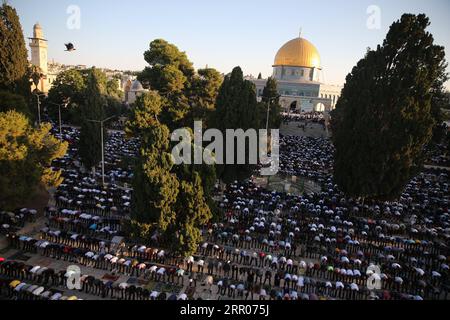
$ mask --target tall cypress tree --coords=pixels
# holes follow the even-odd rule
[[[178,194],[179,183],[175,174],[171,172],[173,165],[169,147],[169,129],[157,119],[162,109],[162,100],[156,91],[151,91],[139,97],[136,102],[133,112],[127,127],[128,134],[140,138],[140,149],[134,171],[132,209],[132,218],[141,223],[152,224],[164,232],[175,221],[176,213],[174,207]]]
[[[230,75],[226,76],[219,91],[216,102],[216,108],[213,117],[214,127],[222,131],[224,138],[225,145],[232,142],[226,140],[226,129],[243,129],[244,131],[251,128],[258,129],[262,127],[259,111],[256,99],[256,92],[254,84],[247,80],[244,80],[242,71],[240,67],[235,67]],[[217,166],[218,175],[226,182],[248,178],[252,173],[256,166],[248,164],[248,155],[249,147],[247,142],[246,147],[246,164],[242,165],[221,165]],[[234,155],[236,164],[237,152],[235,143],[235,150]],[[225,152],[224,161],[226,158],[226,152]]]
[[[433,36],[425,30],[429,25],[429,19],[424,15],[404,14],[400,20],[392,24],[384,42],[375,50],[369,50],[364,58],[356,65],[348,76],[335,110],[332,114],[333,140],[335,147],[334,177],[341,189],[350,196],[359,196],[365,198],[394,199],[401,193],[405,185],[421,165],[423,147],[430,140],[433,124],[431,109],[434,93],[433,88],[446,66],[444,48],[434,44]]]
[[[202,182],[199,174],[194,171],[189,179],[181,180],[178,197],[173,209],[177,212],[175,222],[169,228],[165,236],[172,250],[177,253],[187,256],[195,253],[199,244],[202,240],[201,229],[204,225],[208,223],[212,216],[210,209],[204,195],[203,190]]]
[[[79,152],[83,165],[87,168],[91,168],[97,165],[101,160],[101,148],[102,144],[101,139],[101,124],[97,122],[88,121],[93,120],[99,121],[104,119],[104,107],[105,101],[103,96],[105,93],[105,89],[101,83],[101,71],[92,67],[88,76],[87,85],[85,93],[85,102],[81,109],[83,117],[81,128],[79,144]],[[103,136],[106,141],[107,132],[104,128]]]
[[[131,231],[135,234],[149,238],[154,231],[158,231],[164,244],[175,252],[180,254],[189,255],[194,253],[201,239],[201,228],[212,218],[201,177],[194,165],[186,165],[174,166],[172,160],[169,139],[169,128],[157,119],[163,107],[163,100],[156,91],[151,91],[138,98],[135,104],[132,115],[126,129],[127,134],[140,138],[140,147],[134,170],[132,206],[132,216]],[[215,172],[204,172],[209,177],[213,177]]]
[[[281,106],[279,102],[280,96],[277,89],[277,83],[275,78],[269,77],[263,90],[262,99],[264,112],[263,119],[267,119],[267,107],[269,104],[269,129],[278,129],[281,124]]]
[[[27,50],[25,44],[22,28],[16,10],[4,2],[0,9],[0,90],[4,90],[12,92],[16,92],[21,81],[23,81],[27,73],[28,66],[27,55]],[[28,86],[28,92],[30,89]]]

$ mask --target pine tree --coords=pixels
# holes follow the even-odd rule
[[[214,110],[218,92],[223,80],[223,76],[216,70],[212,68],[206,68],[204,69],[199,69],[192,82],[190,95],[190,99],[192,106],[192,112],[187,116],[191,117],[186,121],[191,127],[195,120],[201,120],[204,122],[204,126],[207,127],[207,123],[210,119],[211,115]]]
[[[189,99],[189,92],[195,72],[191,62],[188,59],[185,53],[180,51],[176,46],[162,39],[156,39],[150,43],[150,48],[144,54],[144,58],[149,65],[139,74],[138,79],[144,84],[149,86],[152,90],[156,90],[164,98],[163,109],[161,115],[161,120],[171,129],[179,128],[185,125],[184,120],[190,110]]]
[[[435,45],[433,37],[426,29],[429,25],[429,19],[424,15],[404,14],[400,20],[392,24],[384,42],[375,50],[369,50],[364,58],[356,65],[348,76],[335,110],[332,114],[333,140],[335,147],[334,177],[338,185],[347,195],[368,198],[393,199],[401,193],[405,185],[420,167],[424,145],[430,140],[433,124],[431,109],[434,94],[433,87],[440,76],[445,65],[445,56],[443,47]]]

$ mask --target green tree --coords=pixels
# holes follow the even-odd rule
[[[434,121],[434,124],[432,136],[432,143],[439,143],[445,138],[447,129],[444,123],[444,116],[442,112],[443,109],[448,109],[449,105],[448,93],[446,91],[445,86],[445,82],[449,79],[446,71],[447,65],[445,60],[441,60],[441,65],[438,69],[438,74],[432,86],[431,91],[432,95],[431,102],[431,114]]]
[[[193,106],[191,117],[189,124],[196,120],[208,121],[214,108],[219,89],[223,81],[223,75],[215,69],[211,68],[206,68],[204,69],[199,69],[192,82],[191,93],[191,102]]]
[[[192,165],[173,166],[170,151],[169,131],[181,127],[192,127],[194,119],[206,119],[214,106],[218,89],[222,80],[220,73],[210,68],[198,70],[197,74],[185,53],[180,51],[176,46],[161,39],[151,41],[149,50],[144,53],[144,57],[149,65],[137,77],[144,85],[155,91],[138,99],[127,129],[128,133],[141,138],[141,154],[135,167],[134,186],[133,205],[136,223],[132,224],[133,234],[150,234],[147,232],[134,230],[151,224],[159,231],[167,245],[173,248],[177,248],[177,252],[192,252],[200,240],[200,226],[210,219],[211,213],[209,209],[210,194],[216,179],[214,166]]]
[[[163,98],[163,107],[160,116],[160,120],[172,130],[182,127],[192,127],[194,119],[198,119],[207,120],[214,106],[218,91],[222,81],[222,75],[216,70],[212,68],[199,69],[196,73],[185,52],[181,52],[176,46],[161,39],[156,39],[150,43],[150,48],[144,54],[144,58],[149,65],[138,75],[138,79],[143,83],[143,85],[157,91]]]
[[[22,114],[15,111],[0,112],[0,191],[0,208],[8,210],[14,209],[26,198],[32,196],[39,185],[42,184],[47,187],[57,186],[62,182],[61,171],[53,171],[50,167],[51,163],[54,159],[63,157],[67,149],[67,143],[57,139],[50,134],[51,125],[45,124],[36,129],[31,126],[27,118]]]
[[[346,79],[342,94],[332,115],[333,139],[335,150],[334,177],[338,185],[347,195],[365,198],[393,199],[401,193],[405,185],[420,166],[424,145],[430,140],[433,124],[431,109],[434,94],[433,88],[442,73],[445,64],[443,47],[435,45],[433,37],[426,29],[429,25],[429,19],[424,15],[404,14],[399,21],[393,23],[383,43],[375,50],[369,50],[364,58],[358,62]]]
[[[179,194],[174,207],[176,212],[176,220],[168,229],[164,236],[169,244],[173,252],[181,255],[188,256],[195,253],[199,244],[202,240],[201,228],[210,221],[212,214],[204,196],[202,182],[199,174],[194,171],[190,180],[181,180]]]
[[[263,74],[259,73],[257,79],[262,79],[262,75]]]
[[[22,28],[16,10],[4,2],[0,8],[0,90],[5,90],[18,93],[18,84],[24,81],[24,78],[27,74],[28,63],[27,58],[27,50],[25,44]],[[30,89],[28,86],[28,92]]]
[[[70,102],[67,107],[67,110],[63,110],[62,115],[63,122],[78,125],[82,124],[84,115],[81,108],[85,105],[90,93],[87,90],[87,84],[92,72],[95,72],[95,76],[97,80],[99,89],[105,102],[103,103],[107,106],[104,111],[106,116],[118,115],[124,112],[121,101],[123,96],[123,92],[119,90],[118,83],[114,78],[108,80],[105,73],[98,69],[90,69],[84,70],[70,69],[59,73],[49,92],[48,97],[45,101],[50,116],[54,121],[58,121],[58,105],[62,105],[67,98]]]
[[[269,129],[279,129],[281,122],[281,106],[279,102],[280,96],[277,89],[277,83],[275,78],[269,77],[267,81],[266,85],[263,90],[262,98],[264,113],[261,119],[267,119],[267,107],[269,104]]]
[[[127,125],[126,131],[129,136],[139,137],[141,144],[138,158],[135,166],[133,184],[132,213],[132,219],[140,223],[151,224],[163,231],[167,230],[168,226],[175,221],[176,215],[173,207],[176,202],[179,187],[179,183],[175,174],[171,172],[173,165],[169,147],[169,129],[158,120],[158,116],[162,109],[162,99],[155,90],[144,94],[137,99],[133,109],[133,113]]]
[[[190,112],[189,97],[190,90],[195,71],[191,63],[188,59],[185,53],[180,51],[176,46],[161,39],[156,39],[150,43],[150,49],[144,53],[144,58],[149,65],[139,74],[138,78],[145,86],[149,86],[152,90],[156,90],[163,98],[163,108],[161,114],[161,121],[167,125],[171,129],[182,127],[185,123],[186,115]]]
[[[258,129],[262,127],[258,105],[256,99],[256,92],[254,84],[247,80],[244,80],[242,71],[239,66],[233,69],[232,73],[226,76],[220,88],[216,103],[216,108],[212,117],[213,127],[222,131],[225,138],[225,129],[243,129],[244,131],[248,129]],[[242,165],[218,165],[217,170],[218,176],[226,182],[248,178],[252,173],[256,166],[248,164],[248,153],[249,147],[247,142],[246,147],[246,164]],[[235,162],[236,164],[237,150],[235,142]],[[224,145],[233,142],[227,141],[224,137]]]
[[[168,127],[159,121],[158,116],[163,108],[163,100],[156,91],[151,91],[139,97],[134,105],[132,114],[126,128],[127,136],[140,137],[140,149],[134,170],[132,206],[132,220],[129,226],[130,234],[135,237],[143,237],[148,240],[153,232],[158,231],[164,244],[175,252],[181,254],[192,254],[201,240],[201,227],[211,219],[211,215],[204,189],[209,193],[212,189],[211,183],[215,178],[214,166],[207,168],[202,166],[190,165],[173,166]],[[205,180],[205,187],[201,179]]]
[[[58,74],[49,91],[48,96],[44,103],[49,111],[49,115],[54,121],[58,121],[58,106],[64,103],[68,98],[70,102],[67,110],[63,110],[61,115],[63,122],[67,122],[73,124],[81,124],[83,116],[81,109],[86,100],[86,95],[85,97],[87,78],[78,69],[69,69]]]
[[[124,93],[119,89],[119,83],[116,78],[112,78],[112,79],[107,80],[106,87],[106,92],[108,96],[117,100],[119,100],[123,99],[123,97]]]
[[[29,118],[31,117],[31,113],[28,105],[26,101],[23,96],[6,91],[0,91],[0,112],[5,112],[10,110],[14,110],[23,114]]]
[[[175,91],[182,90],[187,87],[186,81],[190,80],[194,75],[195,72],[191,62],[189,61],[185,52],[181,52],[176,46],[162,39],[156,39],[150,43],[150,49],[144,53],[144,59],[149,64],[139,76],[139,80],[143,82],[148,82],[152,89],[158,91],[162,96],[169,95]]]
[[[101,123],[89,121],[90,120],[100,121],[104,119],[104,112],[105,98],[104,100],[105,89],[102,85],[102,73],[98,69],[92,68],[87,82],[87,86],[85,94],[85,102],[81,109],[83,117],[80,134],[79,147],[79,152],[83,165],[87,168],[91,168],[97,165],[101,160],[101,148],[102,144],[101,137]],[[104,128],[104,140],[107,136],[107,132]]]

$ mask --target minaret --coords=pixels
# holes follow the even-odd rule
[[[47,40],[44,39],[42,29],[39,23],[35,23],[33,30],[33,36],[30,40],[31,56],[31,61],[32,65],[39,67],[45,79],[48,73],[48,69],[47,50],[48,52]],[[40,84],[41,91],[46,92],[46,82],[45,85]],[[44,82],[44,79],[40,80]]]

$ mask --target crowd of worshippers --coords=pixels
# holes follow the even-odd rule
[[[24,208],[20,208],[12,211],[0,211],[0,235],[6,235],[12,232],[16,232],[20,229],[24,227],[27,222],[34,222],[36,218],[37,210],[33,209]]]
[[[132,162],[137,153],[139,142],[138,138],[126,138],[124,133],[119,131],[113,131],[108,133],[108,137],[105,144],[105,172],[106,182],[114,185],[119,183],[122,187],[125,183],[130,185],[133,175]],[[78,145],[80,132],[77,128],[69,127],[64,127],[62,136],[55,128],[52,133],[69,143],[69,147],[67,153],[63,158],[54,160],[53,165],[54,169],[65,168],[82,170],[78,153]],[[95,168],[95,173],[88,176],[97,180],[101,180],[101,167],[100,164]]]
[[[11,246],[21,250],[117,274],[196,288],[203,285],[222,299],[416,299],[448,299],[449,283],[449,177],[447,172],[438,170],[425,170],[410,181],[397,202],[361,202],[355,199],[346,198],[334,183],[330,174],[332,148],[324,139],[300,139],[286,136],[281,150],[285,162],[308,156],[311,161],[303,164],[304,173],[295,171],[296,175],[314,178],[322,185],[322,192],[302,196],[266,190],[249,181],[233,182],[220,196],[219,206],[223,213],[221,221],[210,224],[203,229],[205,242],[199,245],[197,255],[179,258],[155,243],[137,244],[127,240],[118,247],[113,244],[110,237],[122,231],[117,221],[128,216],[132,190],[114,185],[104,188],[78,166],[76,157],[60,161],[53,166],[63,169],[65,180],[55,194],[55,207],[46,208],[48,222],[38,238],[10,235]],[[145,292],[145,298],[174,297],[174,293]],[[379,281],[381,288],[370,291],[366,282],[371,279]],[[67,140],[74,141],[78,139],[75,131],[71,129],[65,133]],[[128,297],[136,299],[137,284]],[[292,155],[302,146],[304,155]],[[120,291],[114,291],[113,298],[122,298]],[[107,299],[113,291],[109,291],[102,296]],[[179,298],[188,298],[183,292]],[[102,287],[107,282],[100,280]],[[290,148],[292,142],[298,146]]]
[[[67,283],[73,271],[61,270],[35,265],[29,265],[19,261],[8,260],[4,260],[0,262],[0,296],[6,297],[12,300],[83,300],[78,297],[81,293],[105,299],[134,300],[185,300],[189,297],[184,293],[169,293],[156,290],[151,290],[125,282],[119,282],[111,280],[105,280],[97,278],[91,275],[81,274],[79,278],[80,282],[80,289],[76,289],[70,293],[67,290]]]
[[[304,112],[298,113],[293,112],[289,113],[282,113],[282,120],[284,123],[295,122],[315,122],[320,123],[324,121],[324,117],[322,112]]]
[[[450,130],[449,132],[440,144],[435,144],[437,143],[427,146],[426,150],[428,155],[427,159],[426,164],[430,165],[439,166],[450,167],[450,156],[449,152],[450,144]]]
[[[16,244],[24,251],[34,251],[53,258],[66,260],[84,265],[134,276],[141,276],[157,281],[175,281],[169,276],[176,274],[177,281],[183,285],[185,276],[189,279],[189,284],[197,285],[198,275],[207,274],[213,276],[207,283],[217,285],[217,294],[223,298],[278,299],[313,299],[320,297],[343,299],[372,299],[374,292],[367,289],[368,267],[372,264],[379,266],[382,286],[376,297],[383,299],[436,299],[448,297],[448,267],[447,262],[448,244],[448,174],[437,171],[428,171],[419,175],[409,183],[399,202],[362,204],[352,199],[346,199],[337,189],[330,178],[325,185],[327,191],[317,194],[299,196],[267,191],[248,181],[229,185],[219,206],[226,212],[222,223],[212,224],[205,234],[207,241],[200,246],[197,257],[189,257],[183,262],[161,250],[144,246],[130,245],[111,253],[110,242],[81,235],[43,230],[41,240],[24,237],[17,238]]]
[[[334,149],[331,143],[328,139],[322,138],[305,137],[285,135],[286,136],[280,136],[280,168],[279,170],[280,174],[291,176],[301,176],[321,183],[325,181],[332,169],[333,165],[333,155]]]
[[[65,271],[57,272],[51,268],[27,265],[23,262],[2,260],[0,263],[0,296],[5,297],[11,300],[81,300],[71,294],[64,295],[64,290],[68,288],[62,283],[66,283]]]
[[[105,147],[105,174],[112,184],[118,183],[130,185],[133,177],[133,170],[132,163],[136,155],[139,145],[139,140],[136,138],[130,138],[126,139],[125,134],[121,132],[112,132],[110,134]]]
[[[367,269],[372,264],[379,266],[382,289],[387,290],[382,297],[412,296],[419,298],[438,298],[447,297],[449,289],[448,257],[449,253],[449,177],[446,171],[427,170],[412,179],[398,202],[372,202],[364,204],[354,199],[345,198],[330,177],[324,183],[322,193],[298,196],[264,190],[250,182],[230,184],[220,205],[226,212],[225,221],[214,225],[209,234],[213,242],[242,249],[231,251],[231,257],[260,266],[274,266],[274,270],[286,264],[288,258],[307,266],[304,275],[325,281],[329,288],[342,284],[359,292],[368,278]],[[252,258],[249,248],[261,250],[266,253]],[[314,293],[323,295],[322,285],[318,284]],[[272,252],[276,254],[275,262]],[[309,263],[305,259],[313,259]]]

